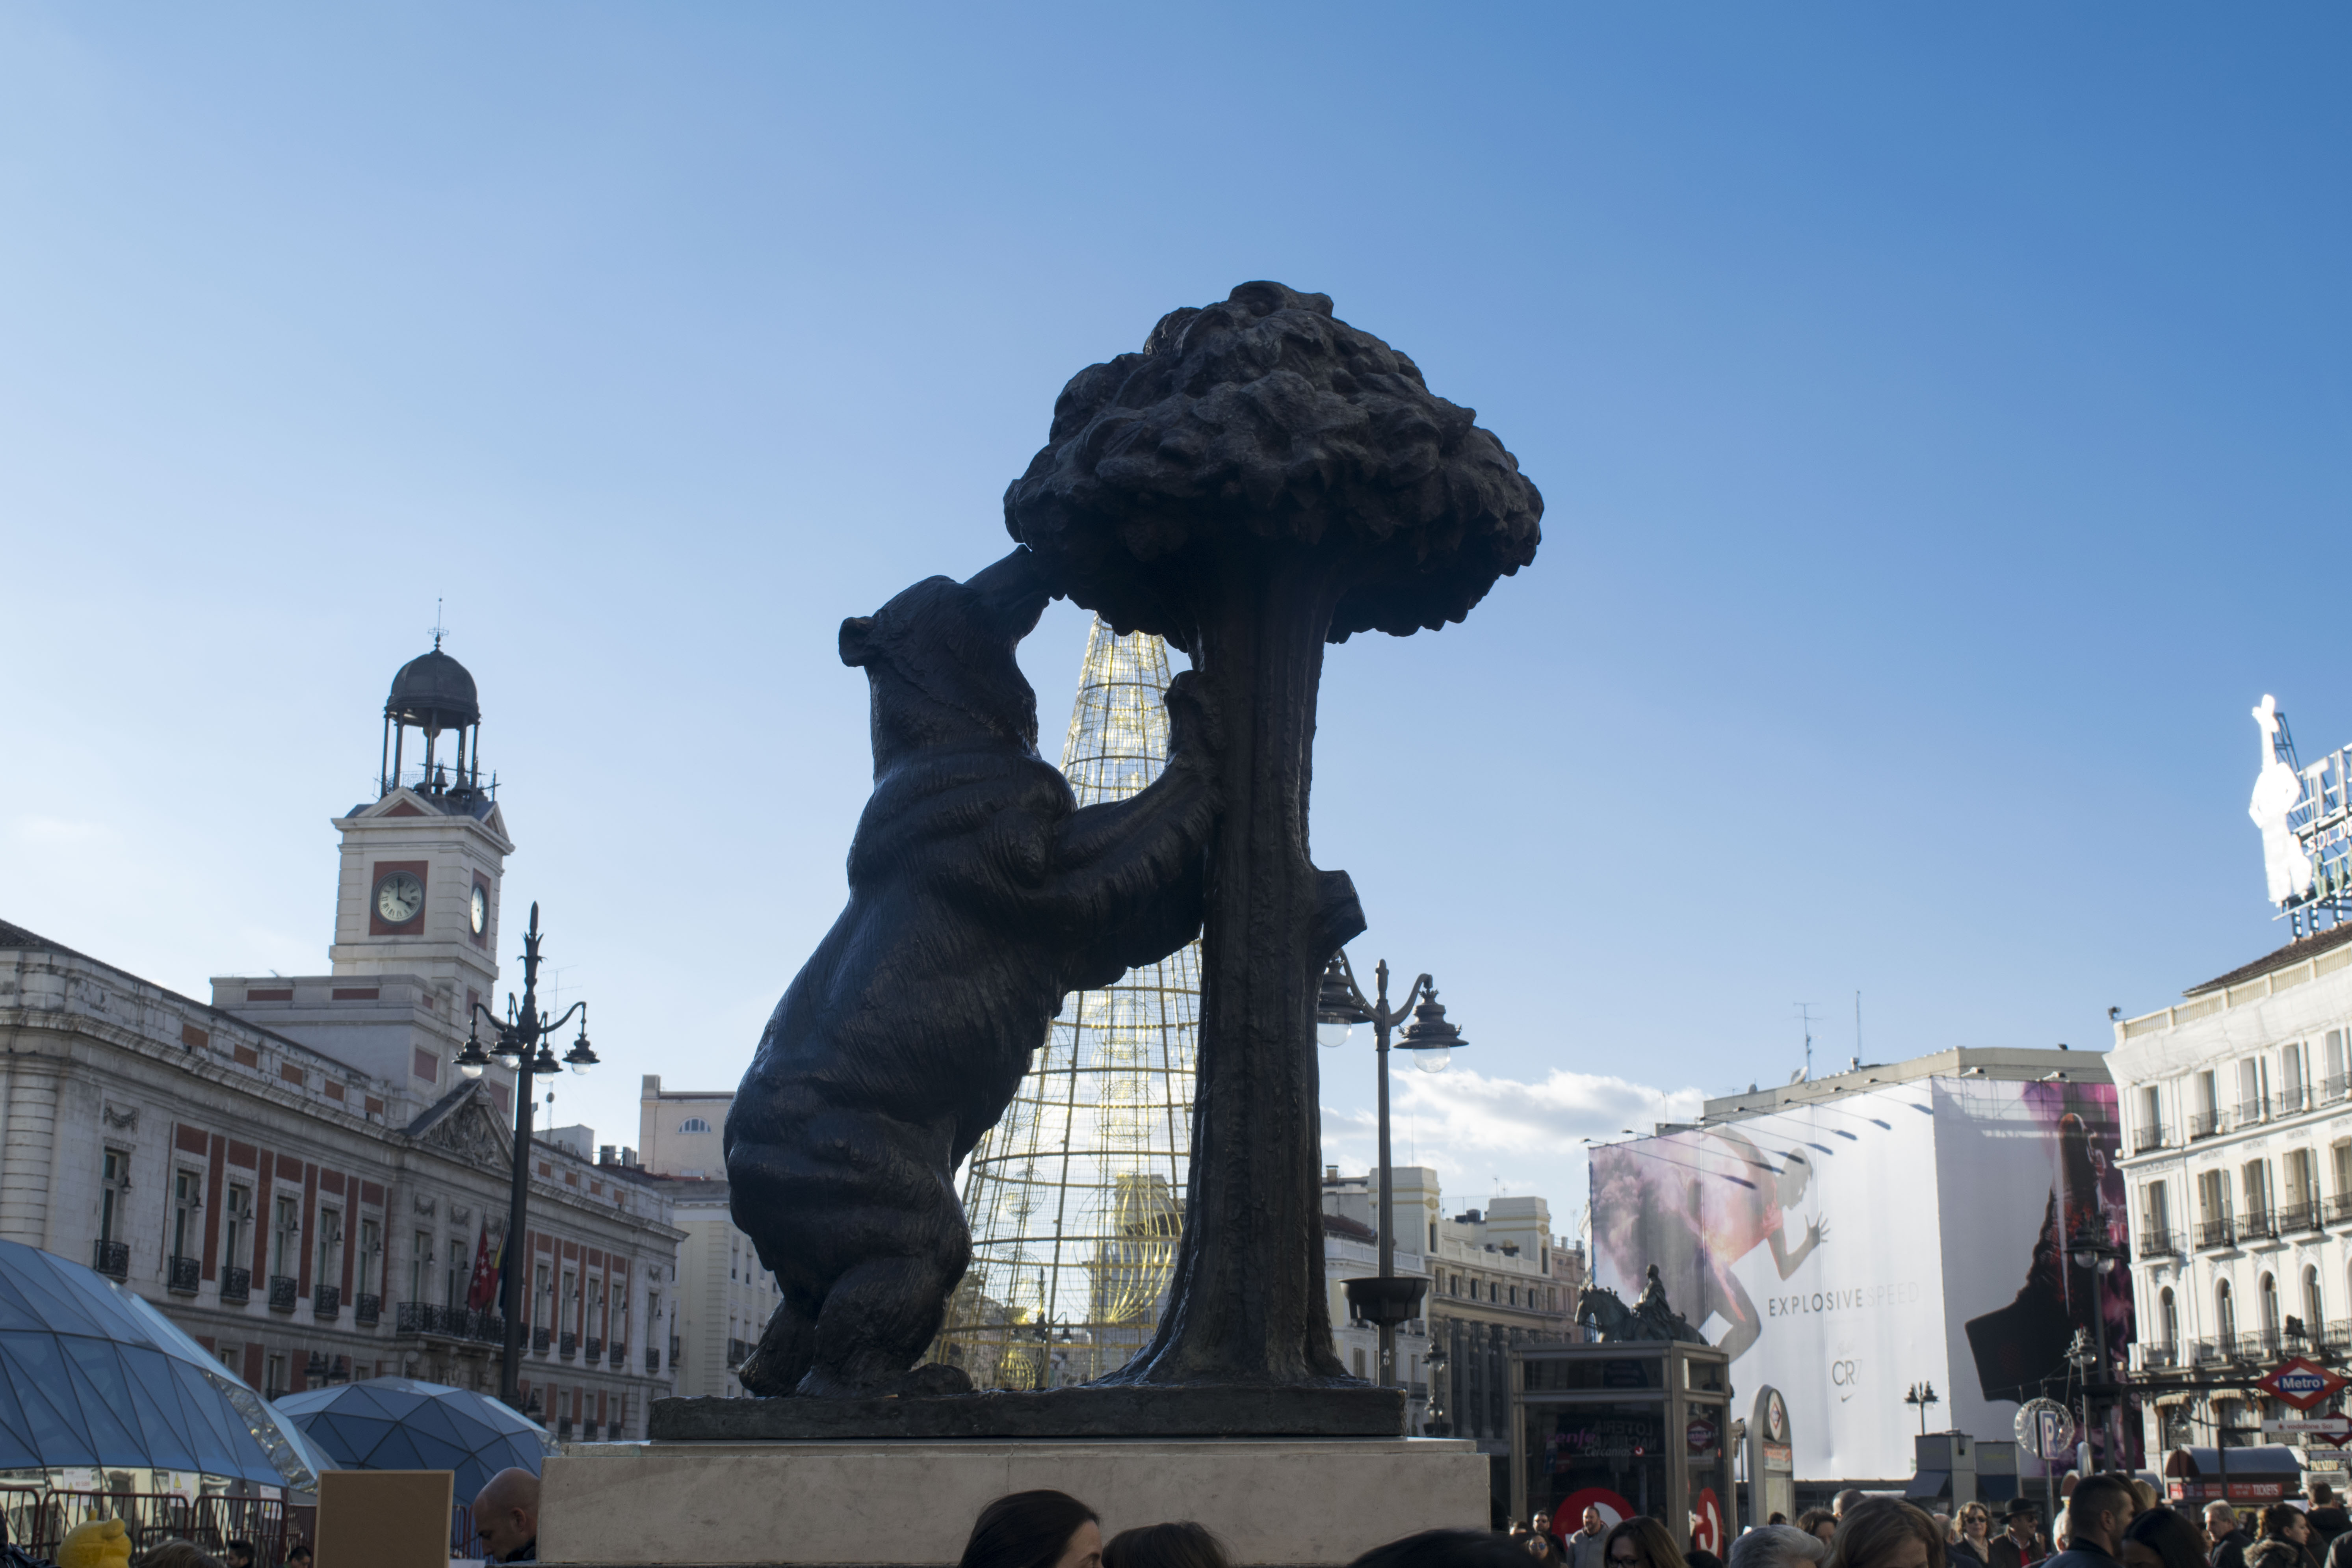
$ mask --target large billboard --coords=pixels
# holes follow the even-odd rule
[[[2132,1327],[2127,1268],[2102,1277],[2070,1263],[2063,1241],[2101,1228],[2119,1247],[2126,1237],[2124,1183],[2116,1169],[2117,1122],[2113,1086],[1939,1078],[1841,1097],[1837,1100],[1593,1150],[1591,1173],[1594,1280],[1632,1301],[1654,1263],[1671,1305],[1731,1355],[1735,1390],[1777,1387],[1787,1401],[1801,1480],[1906,1478],[1920,1412],[1904,1397],[1915,1384],[1932,1384],[1940,1398],[1928,1426],[2006,1438],[2017,1402],[2042,1392],[2067,1398],[2073,1334],[2105,1309],[2110,1357],[2122,1363]]]

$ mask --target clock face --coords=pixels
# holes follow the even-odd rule
[[[412,873],[402,871],[390,874],[378,883],[375,892],[376,912],[386,924],[394,925],[405,924],[416,916],[423,904],[425,890],[421,880]]]
[[[486,889],[478,884],[472,890],[469,911],[471,931],[477,936],[483,934],[487,929],[488,910],[488,899]]]

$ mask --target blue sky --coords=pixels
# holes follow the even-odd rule
[[[1414,1085],[1412,1136],[1454,1191],[1581,1194],[1580,1139],[1799,1065],[1798,1001],[1820,1009],[1821,1060],[1851,1055],[1854,991],[1873,1059],[1966,1044],[2102,1044],[2110,1004],[2136,1014],[2275,944],[2247,801],[2258,757],[2249,706],[2275,691],[2307,755],[2352,739],[2334,605],[2347,483],[2348,21],[2330,7],[1501,6],[107,8],[0,4],[0,510],[11,680],[0,805],[0,914],[199,994],[208,974],[323,966],[339,813],[369,791],[383,687],[446,602],[518,840],[509,896],[541,900],[565,986],[593,1000],[607,1068],[557,1111],[633,1138],[637,1072],[702,1086],[737,1077],[764,1015],[840,905],[843,850],[867,784],[864,682],[834,658],[835,627],[929,572],[969,573],[1005,549],[999,503],[1076,368],[1138,345],[1158,314],[1264,276],[1326,293],[1499,433],[1548,497],[1543,552],[1460,627],[1334,649],[1322,694],[1314,850],[1354,875],[1374,928],[1353,951],[1434,973],[1473,1045],[1459,1078]],[[1050,736],[1066,713],[1085,620],[1057,605],[1025,651]],[[1334,1159],[1361,1160],[1370,1062],[1326,1057]]]

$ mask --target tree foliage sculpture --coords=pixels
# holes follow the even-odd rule
[[[1154,1342],[1114,1380],[1147,1383],[1301,1383],[1346,1377],[1333,1352],[1322,1275],[1313,1005],[1323,963],[1364,924],[1345,873],[1319,873],[1308,859],[1308,793],[1323,644],[1371,629],[1401,637],[1463,619],[1498,579],[1530,563],[1539,542],[1540,495],[1473,411],[1433,395],[1407,355],[1334,317],[1328,297],[1253,281],[1213,306],[1169,313],[1137,353],[1080,371],[1057,399],[1049,441],[1005,494],[1007,529],[1034,552],[1054,586],[1121,631],[1153,631],[1191,655],[1227,737],[1219,763],[1225,808],[1210,849],[1194,1140],[1185,1226],[1170,1302]]]

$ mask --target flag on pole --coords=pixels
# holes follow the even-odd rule
[[[476,1258],[467,1297],[467,1307],[472,1310],[482,1310],[493,1304],[493,1297],[496,1288],[496,1278],[485,1221],[478,1237]]]

